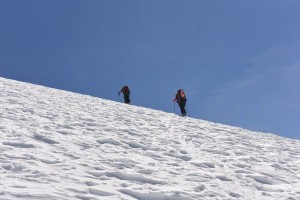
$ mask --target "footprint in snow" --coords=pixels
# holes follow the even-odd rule
[[[1,144],[6,145],[18,148],[35,148],[35,146],[31,144],[29,144],[18,142],[4,142]]]
[[[113,196],[118,195],[113,193],[112,193],[97,189],[93,188],[90,188],[88,189],[91,194],[98,196]]]
[[[34,136],[34,140],[35,138],[36,140],[44,142],[48,144],[58,144],[58,142],[47,137],[43,135],[37,134],[35,134]]]
[[[177,151],[172,150],[166,153],[166,155],[169,155],[167,156],[178,158],[185,161],[190,161],[192,158],[186,155],[179,155],[175,152]]]
[[[197,163],[199,162],[192,162],[194,163],[190,163],[198,167],[203,168],[215,168],[215,164],[210,162],[203,162]]]
[[[234,181],[232,179],[227,177],[223,175],[219,175],[215,177],[222,181]]]

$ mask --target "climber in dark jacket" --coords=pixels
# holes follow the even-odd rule
[[[181,89],[180,88],[177,92],[177,93],[174,100],[173,99],[174,103],[176,101],[178,104],[180,108],[182,116],[186,116],[186,112],[185,108],[187,99],[183,90]]]
[[[123,86],[119,92],[118,93],[119,96],[121,92],[123,93],[124,97],[124,102],[128,104],[130,104],[131,100],[130,102],[130,91],[128,86]]]

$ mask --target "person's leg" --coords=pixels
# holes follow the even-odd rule
[[[184,107],[184,104],[179,104],[179,105],[181,112],[182,116],[186,116],[186,111]]]
[[[186,103],[185,100],[182,104],[183,117],[184,116],[186,116],[186,112],[185,105],[186,107]]]
[[[130,99],[128,94],[124,94],[124,99],[125,103],[129,103],[128,104],[130,103]]]

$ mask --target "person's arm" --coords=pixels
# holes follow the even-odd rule
[[[178,98],[178,93],[177,93],[173,101],[174,103]]]
[[[121,89],[118,93],[119,96],[120,94],[123,90],[123,88],[121,88]]]

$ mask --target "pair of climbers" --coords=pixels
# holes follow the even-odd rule
[[[181,115],[185,117],[187,113],[185,107],[186,107],[186,103],[187,99],[185,94],[183,90],[181,89],[179,89],[176,94],[174,99],[173,102],[177,102],[179,107],[180,107]],[[124,102],[128,104],[130,104],[130,91],[128,86],[123,86],[119,92],[118,93],[119,96],[121,92],[122,92],[124,96]]]

